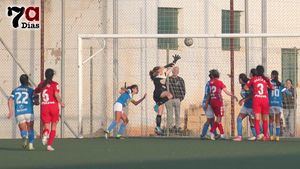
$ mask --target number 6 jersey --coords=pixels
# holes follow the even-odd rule
[[[42,81],[35,90],[36,93],[41,93],[41,99],[42,97],[41,105],[58,105],[58,102],[54,94],[59,92],[58,83],[54,81],[52,81],[44,87],[42,87],[44,83],[44,81]]]

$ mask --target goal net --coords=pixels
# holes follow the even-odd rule
[[[138,84],[139,92],[133,99],[138,100],[147,92],[147,98],[137,106],[130,104],[125,111],[129,119],[126,131],[126,136],[150,136],[154,134],[156,112],[152,109],[155,104],[153,97],[154,86],[148,72],[156,66],[163,66],[172,61],[172,55],[178,54],[182,57],[176,64],[179,68],[179,76],[185,80],[185,95],[180,105],[180,113],[164,110],[162,127],[166,136],[199,136],[206,118],[201,105],[203,98],[205,85],[209,79],[208,75],[209,69],[218,69],[221,74],[220,78],[224,83],[229,91],[234,91],[235,95],[240,99],[241,86],[238,78],[240,73],[249,74],[250,69],[260,64],[264,66],[269,77],[272,70],[278,70],[280,81],[284,82],[288,79],[292,79],[295,87],[298,83],[298,54],[300,46],[300,35],[294,34],[171,34],[142,34],[138,35],[122,34],[79,34],[78,39],[78,72],[77,76],[78,84],[77,91],[74,91],[74,100],[77,100],[78,112],[78,135],[86,137],[102,136],[104,130],[115,117],[113,110],[113,105],[119,95],[119,89],[127,85]],[[241,107],[237,102],[232,102],[230,98],[224,94],[224,102],[225,114],[223,122],[227,136],[236,134],[236,118],[240,111]],[[244,135],[250,134],[248,120],[244,120]],[[289,121],[297,126],[297,120]],[[283,125],[287,125],[283,115]],[[295,104],[300,103],[295,97]]]

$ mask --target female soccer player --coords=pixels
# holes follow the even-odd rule
[[[9,112],[7,117],[10,119],[14,111],[15,117],[19,127],[21,136],[23,140],[23,148],[28,148],[28,150],[34,150],[33,144],[34,140],[34,117],[33,104],[38,104],[38,102],[33,102],[36,101],[34,91],[30,86],[28,75],[24,74],[23,73],[20,77],[20,81],[21,85],[13,90],[8,100],[8,104]]]
[[[223,100],[221,92],[224,91],[224,93],[230,96],[235,98],[236,101],[238,101],[237,97],[232,94],[231,92],[227,91],[226,87],[222,81],[220,80],[219,79],[220,74],[217,69],[213,69],[209,71],[212,77],[212,79],[210,82],[210,92],[209,97],[206,103],[206,107],[207,109],[209,102],[217,118],[212,127],[210,131],[210,138],[211,140],[215,140],[215,136],[214,132],[215,132],[217,128],[219,129],[221,136],[222,139],[226,139],[225,138],[223,127],[221,121],[222,123],[222,118],[224,115]]]
[[[156,122],[155,133],[159,135],[160,135],[163,133],[160,127],[161,125],[161,118],[164,108],[164,102],[165,104],[168,100],[173,98],[173,95],[169,92],[167,91],[166,80],[167,77],[172,70],[172,68],[180,58],[180,56],[178,55],[174,55],[173,58],[173,63],[171,63],[163,67],[161,66],[157,66],[152,69],[149,73],[150,77],[154,84],[155,89],[154,90],[153,94],[153,98],[156,103],[155,107],[159,107],[154,111],[157,111]]]
[[[131,102],[135,105],[137,105],[143,101],[146,97],[147,94],[145,93],[143,97],[137,101],[136,101],[132,99],[135,94],[138,94],[139,90],[137,85],[133,85],[126,88],[127,89],[122,88],[120,92],[121,94],[117,100],[114,105],[115,120],[113,120],[107,129],[108,130],[104,130],[106,139],[108,138],[108,134],[112,132],[112,131],[120,122],[122,119],[122,124],[121,122],[120,127],[116,138],[121,138],[129,121],[127,116],[124,112],[124,108],[126,108],[127,107],[129,102]]]
[[[237,141],[242,141],[242,122],[244,118],[248,116],[249,117],[250,127],[253,135],[254,136],[247,139],[250,141],[252,141],[256,139],[256,134],[254,126],[254,114],[252,110],[252,98],[251,91],[245,91],[244,88],[245,85],[249,80],[246,74],[242,73],[239,76],[239,81],[241,85],[241,94],[242,98],[239,102],[240,107],[241,106],[243,105],[242,109],[241,109],[239,114],[237,118],[237,126],[238,136],[232,140]],[[252,76],[255,75],[255,69],[252,69],[250,75],[250,77],[254,77]]]
[[[203,124],[202,131],[201,136],[200,134],[201,139],[206,139],[206,136],[209,126],[212,127],[214,123],[215,119],[213,110],[212,109],[210,104],[209,103],[206,109],[206,102],[208,98],[208,96],[210,92],[210,88],[209,84],[212,77],[210,73],[209,76],[210,80],[206,83],[205,88],[205,93],[202,103],[202,107],[204,111],[207,118],[207,121]],[[216,133],[215,134],[216,136]]]
[[[55,73],[54,70],[49,68],[45,72],[45,80],[39,83],[38,87],[35,89],[35,93],[41,93],[41,118],[44,125],[44,127],[42,137],[42,141],[43,145],[47,145],[47,149],[48,151],[52,151],[56,150],[52,147],[55,137],[56,133],[56,127],[59,120],[59,104],[63,107],[65,106],[61,99],[59,92],[58,83],[52,80]]]
[[[282,85],[278,79],[279,74],[278,71],[274,70],[271,73],[271,83],[274,87],[274,90],[270,91],[269,92],[270,113],[270,119],[269,123],[270,137],[271,141],[275,141],[273,140],[279,141],[280,131],[280,118],[283,111],[283,105],[282,101],[283,99],[282,92],[284,92],[284,89]],[[274,137],[273,133],[274,127],[273,122],[274,124],[274,117],[275,115],[276,133],[276,137]]]
[[[270,81],[267,77],[264,76],[264,67],[260,65],[256,66],[257,76],[252,77],[246,84],[244,88],[246,90],[250,90],[250,88],[252,89],[253,93],[253,101],[252,105],[253,111],[255,114],[255,121],[256,139],[259,140],[264,139],[264,141],[268,141],[269,139],[268,130],[269,110],[269,108],[268,89],[273,89],[273,87]],[[260,133],[260,123],[261,117],[262,115],[263,125],[263,137]]]

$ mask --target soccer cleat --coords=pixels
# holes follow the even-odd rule
[[[256,137],[254,136],[250,137],[249,136],[248,141],[255,141],[256,139]]]
[[[214,133],[210,132],[210,140],[215,140],[215,137]]]
[[[233,141],[239,142],[242,141],[242,136],[238,136],[234,138]]]
[[[221,134],[220,137],[221,140],[226,140],[227,139],[225,135],[226,134]]]
[[[158,127],[155,127],[155,133],[158,135],[162,135],[163,133],[160,127],[156,126]]]
[[[110,132],[108,130],[104,130],[105,135],[104,133],[105,139],[108,139],[109,135]]]
[[[275,141],[275,136],[270,136],[270,141]]]
[[[33,143],[29,143],[28,146],[28,150],[32,151],[35,150],[33,146]]]
[[[262,134],[260,134],[256,136],[256,140],[262,140],[264,138],[264,134],[260,133]]]
[[[280,141],[280,137],[278,136],[276,136],[275,140],[278,141]]]
[[[42,139],[42,143],[43,145],[47,145],[48,141],[48,136],[44,135],[43,135]]]
[[[47,151],[54,151],[55,149],[50,145],[47,146]]]

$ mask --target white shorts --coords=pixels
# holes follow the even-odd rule
[[[117,112],[123,112],[121,113],[125,112],[123,110],[123,105],[121,103],[117,102],[116,102],[113,107],[113,111],[115,112],[119,111]]]
[[[253,109],[252,108],[248,108],[244,106],[243,106],[241,110],[240,111],[241,114],[244,114],[250,116],[252,118],[254,118],[255,117],[253,111]]]
[[[207,110],[206,108],[205,113],[207,117],[208,118],[214,118],[214,113],[212,108],[211,105],[208,105]]]
[[[16,120],[17,124],[19,124],[27,122],[30,123],[28,122],[34,121],[34,115],[32,114],[24,114],[16,116]]]
[[[271,106],[270,109],[270,114],[273,115],[279,114],[283,112],[283,108],[278,106]]]

